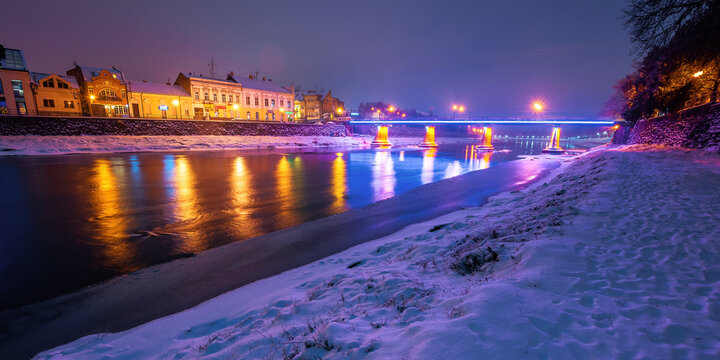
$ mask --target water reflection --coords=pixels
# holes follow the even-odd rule
[[[346,162],[343,157],[343,153],[337,153],[332,165],[331,190],[334,200],[331,206],[333,212],[340,212],[346,210],[345,194],[347,193],[347,167]]]
[[[207,248],[203,234],[199,230],[194,224],[198,219],[200,215],[200,210],[198,206],[198,198],[196,194],[196,189],[197,185],[195,179],[196,175],[191,168],[188,158],[184,155],[178,155],[173,161],[166,158],[166,170],[172,170],[166,173],[167,179],[171,186],[173,195],[174,193],[173,209],[175,221],[170,227],[174,232],[179,232],[183,240],[179,247],[185,252],[194,253],[201,251]],[[169,162],[173,163],[171,167],[167,168]]]
[[[378,201],[389,198],[395,195],[395,190],[396,180],[392,157],[390,151],[376,151],[372,167],[372,177],[373,201]]]
[[[426,184],[433,181],[434,169],[434,163],[437,151],[437,149],[433,148],[432,149],[428,149],[423,152],[423,158],[421,172],[421,180],[422,184]]]
[[[233,207],[231,211],[235,216],[233,223],[232,229],[238,238],[246,238],[254,236],[258,234],[258,225],[252,216],[252,204],[254,196],[253,187],[251,181],[251,174],[248,170],[243,157],[237,156],[233,163],[233,170],[230,177],[230,185],[232,204]]]
[[[296,184],[293,178],[293,174],[296,170],[298,173],[302,172],[302,163],[300,157],[296,156],[292,158],[292,164],[289,158],[283,154],[276,166],[275,175],[276,182],[275,197],[278,204],[277,214],[281,228],[295,225],[301,222],[297,212],[295,211],[298,201],[298,197],[294,189],[295,186],[301,186],[301,184]]]
[[[95,233],[93,237],[95,244],[100,246],[104,256],[104,266],[121,271],[131,268],[132,250],[127,238],[128,229],[127,220],[122,212],[125,206],[123,201],[124,183],[120,178],[125,176],[123,164],[114,165],[107,159],[99,159],[94,162],[92,170],[92,176],[90,180],[90,204],[94,215],[91,221],[95,226]]]
[[[449,163],[445,171],[444,179],[455,177],[460,175],[464,172],[463,171],[462,167],[459,161],[456,160],[450,163]]]

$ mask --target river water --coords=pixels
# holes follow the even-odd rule
[[[164,152],[17,157],[0,157],[0,309],[10,308],[60,295],[126,273],[212,248],[264,234],[380,201],[422,185],[517,159],[518,155],[539,153],[545,141],[518,141],[494,144],[499,151],[492,153],[476,153],[471,143],[441,145],[438,149],[426,150],[415,147],[384,149],[327,149],[315,151],[236,151]]]

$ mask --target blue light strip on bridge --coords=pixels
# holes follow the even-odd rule
[[[404,124],[431,124],[435,125],[448,124],[464,124],[468,125],[477,124],[495,124],[499,125],[508,124],[562,125],[568,124],[577,125],[613,125],[615,121],[604,121],[600,120],[596,121],[564,120],[551,121],[549,120],[536,121],[532,120],[468,120],[461,121],[455,120],[443,121],[435,120],[427,121],[417,120],[395,121],[367,120],[351,120],[348,124],[374,124],[381,125]]]

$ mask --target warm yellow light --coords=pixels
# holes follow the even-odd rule
[[[460,106],[458,109],[459,112],[463,112],[465,111],[465,107],[464,106]]]
[[[403,118],[407,116],[406,115],[404,112],[402,115]]]
[[[543,107],[542,108],[542,104],[538,103],[534,103],[533,106],[536,111],[542,111]]]
[[[373,107],[371,107],[371,111],[374,111],[376,109]]]
[[[380,113],[382,111],[379,109],[377,109],[377,113]]]
[[[343,113],[343,109],[339,107],[338,107],[336,111],[338,114],[342,114]]]
[[[696,77],[698,77],[702,75],[703,75],[704,72],[703,71],[699,71],[695,73],[691,76]]]
[[[337,152],[336,155],[338,157],[342,157],[344,154],[341,152]]]
[[[388,109],[390,111],[388,112],[393,112],[395,111],[395,107],[391,105],[390,105]]]
[[[457,110],[458,108],[458,106],[454,104],[453,106],[452,104],[452,110]]]
[[[282,112],[286,111],[284,109],[284,108],[281,107],[280,110]],[[236,104],[235,107],[237,106]]]
[[[177,100],[173,100],[172,102],[174,106],[178,106],[179,105],[179,101],[176,99]]]
[[[93,100],[95,99],[95,96],[94,95],[90,95],[90,99]]]
[[[611,128],[613,128],[613,130],[617,130],[619,127],[619,125],[615,125]]]
[[[236,104],[234,104],[233,107],[233,109],[237,110],[238,109],[238,105]]]

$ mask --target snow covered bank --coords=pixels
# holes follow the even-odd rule
[[[356,358],[601,358],[716,358],[720,353],[720,334],[716,330],[720,321],[720,245],[717,241],[720,215],[720,157],[707,153],[657,149],[623,148],[589,153],[574,162],[568,162],[554,178],[529,189],[496,197],[480,208],[464,210],[409,227],[393,235],[358,246],[316,262],[234,290],[181,313],[169,316],[121,333],[92,335],[38,355],[40,359],[149,358]]]
[[[184,136],[99,136],[0,136],[0,155],[56,155],[74,153],[103,153],[153,151],[186,151],[209,150],[270,149],[337,147],[355,147],[370,146],[373,138],[369,136],[335,137],[327,136],[204,136],[200,135]],[[423,140],[416,138],[397,138],[392,140],[395,146],[417,145]],[[467,138],[446,138],[437,143],[470,142],[474,140]]]

